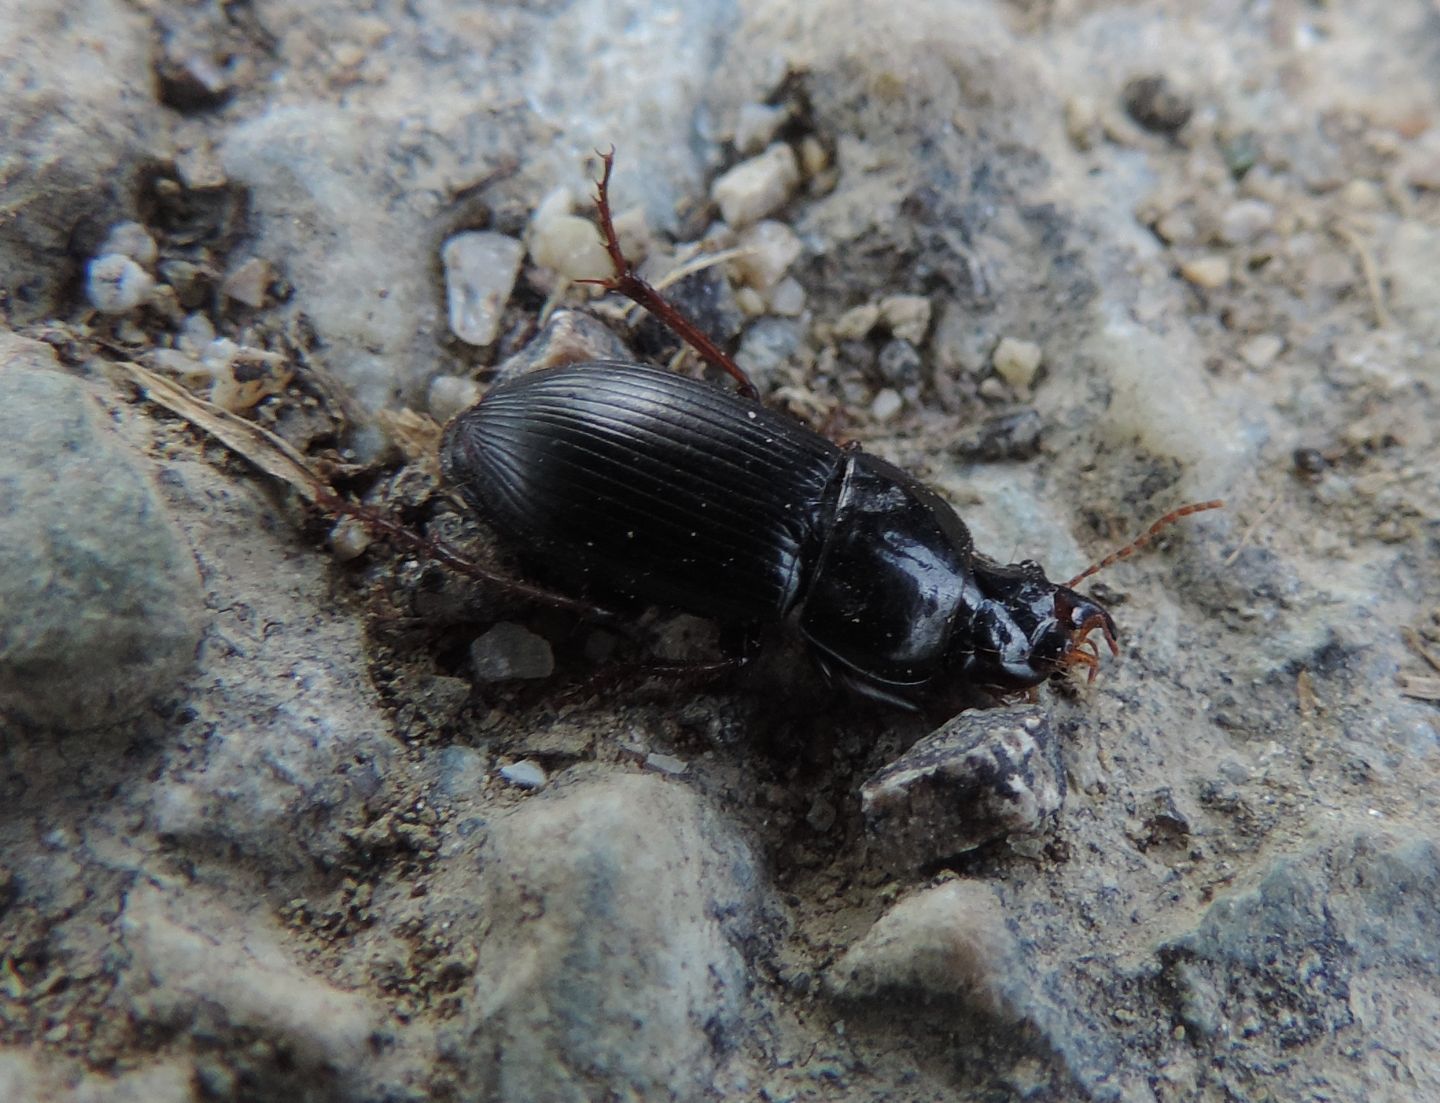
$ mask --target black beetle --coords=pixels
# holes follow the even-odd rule
[[[1098,670],[1100,649],[1088,636],[1097,630],[1117,655],[1115,623],[1103,607],[1072,589],[1081,579],[1131,553],[1180,516],[1219,506],[1219,501],[1183,506],[1155,523],[1145,535],[1063,585],[1052,583],[1034,561],[1003,565],[976,553],[968,529],[948,503],[900,469],[856,448],[845,448],[759,403],[749,379],[710,339],[635,273],[620,248],[607,202],[614,149],[606,155],[596,198],[601,230],[616,275],[599,283],[650,309],[741,388],[737,394],[674,373],[627,362],[598,361],[536,371],[501,383],[448,425],[441,446],[441,467],[472,507],[549,579],[575,593],[668,607],[740,626],[771,624],[792,616],[825,672],[865,695],[909,709],[952,706],[970,690],[1010,693],[1029,689],[1077,664]]]
[[[468,502],[550,579],[568,590],[669,607],[732,624],[774,622],[792,615],[822,669],[865,695],[913,710],[953,696],[958,685],[1008,692],[1030,688],[1077,662],[1095,668],[1095,652],[1081,647],[1097,628],[1114,649],[1115,623],[1098,603],[1049,580],[1035,562],[1001,565],[975,553],[969,532],[951,506],[902,470],[858,449],[844,449],[781,413],[703,382],[652,367],[608,360],[536,371],[500,384],[449,424],[440,450],[443,469]]]

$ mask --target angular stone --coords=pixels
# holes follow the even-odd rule
[[[530,797],[517,811],[495,823],[484,853],[483,902],[490,927],[482,944],[468,1012],[471,1035],[467,1045],[490,1098],[578,1103],[598,1098],[703,1099],[713,1088],[722,1056],[738,1045],[749,984],[739,948],[756,923],[755,871],[746,848],[684,786],[649,775],[619,775]]]
[[[1034,706],[963,712],[867,781],[860,791],[868,838],[878,857],[894,869],[916,869],[1011,834],[1035,834],[1061,806],[1065,790],[1063,774],[1057,767],[1047,712]]]

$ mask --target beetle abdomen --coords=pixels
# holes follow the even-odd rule
[[[819,544],[817,529],[836,488],[842,453],[834,444],[783,416],[713,386],[659,369],[620,362],[594,362],[532,372],[501,384],[450,424],[441,452],[447,475],[508,541],[556,579],[585,593],[618,595],[730,622],[778,619],[793,606]]]

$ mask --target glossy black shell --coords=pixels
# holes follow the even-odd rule
[[[1049,581],[1034,563],[1001,566],[975,554],[968,529],[947,503],[900,469],[857,450],[844,450],[787,417],[728,391],[656,368],[607,360],[536,371],[499,384],[448,426],[440,455],[447,476],[534,573],[568,591],[600,600],[666,606],[732,624],[766,624],[792,616],[823,669],[860,692],[910,709],[942,701],[959,684],[1010,691],[1035,685],[1067,665],[1085,632],[1100,623],[1113,640],[1113,621],[1095,604]]]
[[[844,456],[835,445],[786,417],[714,386],[659,369],[621,362],[590,362],[525,374],[498,385],[450,424],[441,454],[447,476],[537,573],[569,589],[600,598],[619,596],[733,623],[775,621],[785,616],[799,597],[820,544],[821,519],[833,496]]]

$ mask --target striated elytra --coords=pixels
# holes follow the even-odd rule
[[[790,617],[827,674],[868,696],[913,710],[945,702],[965,688],[1009,692],[1030,688],[1071,665],[1097,663],[1088,635],[1097,628],[1114,647],[1114,621],[1097,603],[1049,580],[1033,561],[1004,566],[975,553],[967,528],[950,505],[905,472],[857,449],[846,449],[753,400],[671,372],[617,360],[542,369],[501,383],[448,425],[440,454],[446,476],[530,567],[576,595],[665,606],[733,625],[774,623]]]

